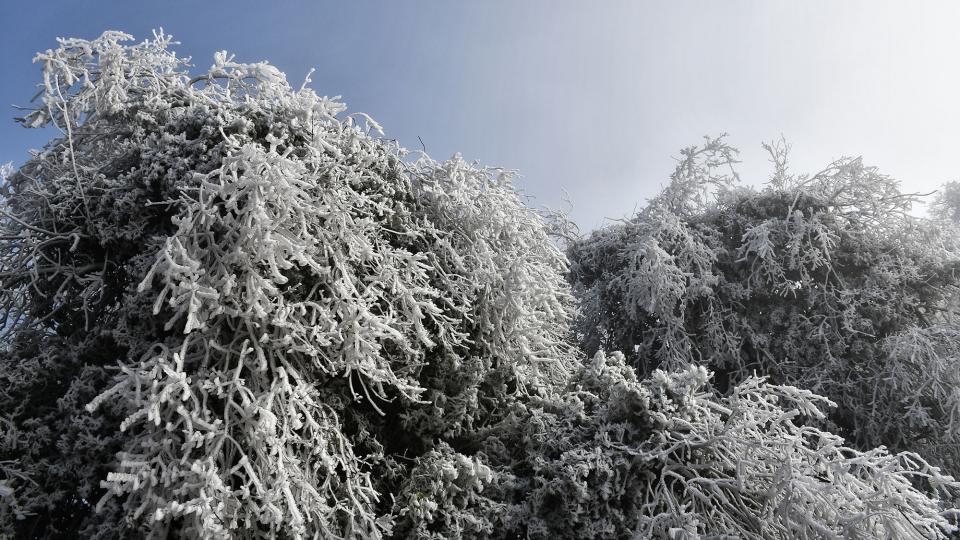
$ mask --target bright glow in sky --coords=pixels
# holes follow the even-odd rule
[[[854,154],[900,180],[908,191],[931,191],[944,181],[960,179],[960,3],[855,1],[753,2],[728,1],[612,2],[506,1],[474,2],[353,2],[348,6],[316,1],[254,2],[70,1],[54,2],[5,1],[0,8],[1,104],[27,104],[41,73],[30,61],[36,51],[52,47],[56,36],[94,37],[107,28],[124,30],[142,40],[159,26],[184,43],[178,50],[205,69],[216,50],[227,49],[243,61],[270,60],[297,86],[312,66],[317,93],[342,96],[353,111],[368,112],[407,148],[419,148],[418,136],[437,160],[460,151],[466,158],[521,171],[520,186],[540,205],[559,207],[565,190],[574,204],[572,214],[584,231],[630,214],[665,183],[680,148],[725,131],[742,152],[741,178],[756,185],[765,181],[770,170],[760,143],[784,135],[793,147],[794,170],[815,173],[835,158]],[[40,146],[45,139],[4,120],[0,121],[0,161],[24,162],[27,148]]]

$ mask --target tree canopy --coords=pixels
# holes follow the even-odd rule
[[[917,217],[909,211],[917,196],[901,192],[897,182],[857,159],[843,158],[814,175],[794,175],[788,170],[786,144],[767,145],[776,171],[761,190],[740,186],[731,171],[737,153],[720,139],[708,139],[704,145],[686,149],[668,187],[634,218],[596,232],[570,248],[571,279],[584,307],[579,331],[585,350],[623,351],[644,374],[657,367],[679,367],[695,361],[717,370],[725,384],[736,383],[756,372],[827,396],[839,405],[830,418],[832,428],[865,448],[879,445],[917,451],[956,474],[960,471],[960,354],[956,313],[958,254],[954,230],[946,222],[947,210],[938,211],[939,220]],[[949,208],[942,195],[935,208]]]
[[[717,139],[689,152],[669,188],[634,220],[570,245],[572,267],[553,237],[557,223],[525,205],[506,171],[410,154],[382,135],[375,121],[303,85],[296,89],[269,63],[242,63],[220,52],[209,70],[197,74],[163,33],[136,45],[118,31],[91,40],[67,39],[37,57],[44,74],[38,105],[20,120],[25,126],[58,131],[24,166],[4,172],[0,204],[0,309],[5,320],[0,358],[0,535],[58,538],[610,538],[943,537],[951,531],[959,484],[929,463],[951,465],[947,428],[957,402],[949,310],[954,289],[949,245],[909,240],[924,229],[905,213],[906,200],[892,181],[852,160],[811,178],[795,179],[779,167],[774,187],[760,193],[726,188],[732,179],[712,172],[731,163],[732,151]],[[903,408],[920,456],[881,424]],[[864,383],[877,383],[879,409],[868,411]],[[829,430],[854,436],[854,447]],[[824,415],[836,403],[843,414]]]

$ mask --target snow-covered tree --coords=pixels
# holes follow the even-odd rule
[[[130,47],[126,35],[110,31],[94,41],[62,40],[58,48],[37,56],[45,69],[41,106],[21,120],[28,126],[56,126],[63,134],[7,179],[3,212],[3,313],[13,342],[0,374],[5,418],[6,456],[21,456],[10,470],[22,470],[41,483],[22,482],[21,511],[35,514],[22,529],[65,530],[79,513],[87,532],[109,533],[120,524],[162,536],[166,530],[217,538],[241,529],[296,536],[378,537],[390,528],[388,488],[403,479],[405,466],[441,437],[455,438],[493,422],[515,397],[537,393],[565,375],[572,350],[565,340],[572,301],[563,280],[563,256],[547,237],[541,217],[524,207],[506,175],[459,161],[406,163],[396,144],[375,136],[379,126],[362,114],[343,116],[343,104],[288,85],[283,75],[267,64],[240,64],[221,52],[208,73],[192,78],[164,35]]]
[[[958,485],[913,455],[846,449],[838,438],[801,422],[816,417],[819,398],[803,390],[749,378],[724,398],[707,389],[708,371],[689,367],[641,381],[618,353],[586,361],[573,344],[574,299],[565,280],[566,259],[549,235],[556,225],[523,204],[507,173],[463,162],[411,158],[363,114],[346,114],[343,103],[288,84],[284,75],[266,63],[245,64],[221,52],[210,69],[196,76],[162,33],[138,45],[117,31],[90,41],[67,38],[37,58],[44,71],[38,106],[21,120],[26,126],[58,129],[60,134],[16,171],[5,171],[0,202],[0,302],[4,347],[0,355],[0,533],[25,537],[351,538],[694,537],[844,534],[925,538],[947,532],[950,516],[942,502]]]
[[[952,181],[943,185],[941,189],[937,192],[931,205],[930,212],[933,218],[941,221],[955,224],[960,223],[960,182]]]
[[[732,170],[737,153],[720,139],[685,150],[668,187],[632,219],[601,230],[571,248],[572,282],[584,305],[580,333],[588,352],[600,348],[623,351],[643,372],[701,362],[716,370],[721,389],[757,373],[822,394],[839,404],[831,417],[834,428],[863,448],[880,445],[917,452],[960,473],[960,333],[954,309],[958,290],[958,244],[937,223],[913,216],[909,210],[916,197],[900,191],[897,182],[856,159],[841,159],[815,175],[792,175],[787,168],[787,147],[782,143],[768,146],[775,168],[770,182],[760,191],[740,186]]]

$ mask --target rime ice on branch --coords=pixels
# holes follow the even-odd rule
[[[364,114],[347,114],[343,103],[288,84],[284,75],[266,63],[244,64],[221,52],[207,72],[194,77],[166,34],[133,46],[125,33],[109,32],[92,41],[68,39],[36,58],[44,70],[38,106],[21,120],[28,127],[54,127],[60,134],[3,182],[0,215],[0,303],[8,345],[0,357],[0,535],[185,538],[604,538],[663,533],[680,539],[727,533],[757,538],[796,533],[894,531],[906,538],[932,536],[948,528],[940,497],[956,486],[918,458],[844,449],[837,438],[794,422],[798,415],[816,417],[819,399],[805,391],[750,379],[725,398],[706,390],[707,370],[691,368],[641,382],[618,354],[586,361],[573,345],[574,299],[564,279],[568,267],[544,217],[524,206],[508,174],[453,160],[411,159]],[[672,290],[672,280],[641,284],[638,290]],[[909,484],[916,474],[928,479],[925,492]]]

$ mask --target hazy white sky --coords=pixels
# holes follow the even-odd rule
[[[753,2],[730,1],[612,2],[504,1],[468,3],[414,2],[335,4],[315,1],[261,2],[98,2],[80,0],[48,3],[7,2],[0,7],[2,72],[0,102],[25,104],[40,73],[30,62],[34,51],[51,47],[55,36],[93,37],[108,28],[125,30],[142,39],[159,25],[184,43],[179,49],[205,68],[216,50],[228,49],[243,60],[271,60],[298,84],[311,66],[317,68],[314,86],[320,93],[341,94],[352,109],[368,112],[407,147],[418,148],[420,136],[433,156],[440,159],[458,151],[468,158],[521,171],[519,184],[538,204],[558,206],[565,189],[574,204],[572,213],[584,231],[629,214],[664,185],[680,147],[698,143],[702,136],[729,132],[731,142],[742,149],[741,177],[748,183],[763,183],[770,169],[759,143],[784,135],[793,146],[795,170],[814,172],[841,155],[860,155],[913,190],[931,190],[944,181],[960,179],[960,3],[855,1]],[[25,149],[43,142],[8,122],[0,122],[0,161],[23,162]]]

